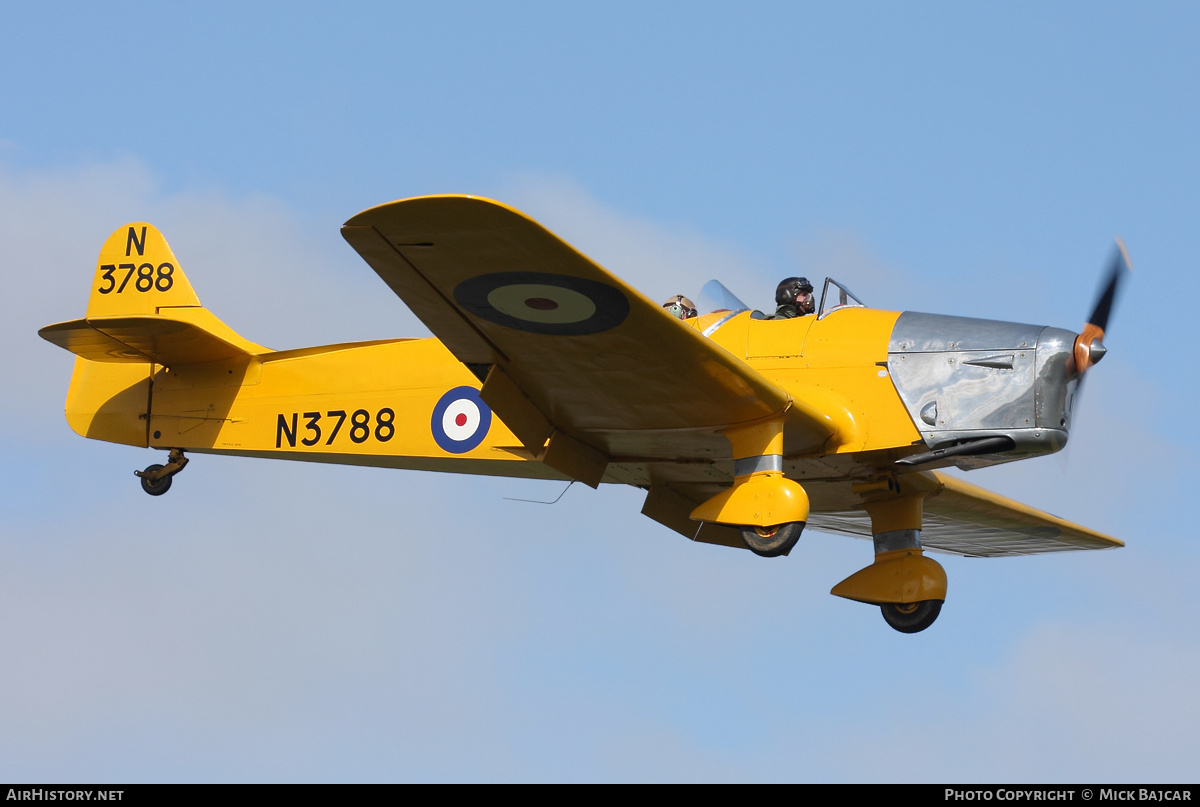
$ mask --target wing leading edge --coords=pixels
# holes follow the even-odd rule
[[[514,431],[532,455],[582,481],[597,485],[610,461],[665,460],[702,460],[728,459],[730,448],[719,430],[788,412],[789,443],[816,449],[825,444],[836,428],[828,414],[809,409],[735,356],[663,312],[658,306],[520,212],[494,201],[468,196],[437,196],[403,200],[367,210],[350,219],[342,229],[344,237],[457,358],[484,380],[482,397]]]

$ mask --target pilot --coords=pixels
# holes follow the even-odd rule
[[[813,287],[807,279],[802,277],[789,277],[780,282],[777,287],[776,296],[777,309],[774,315],[769,319],[784,319],[813,314],[815,310],[815,301],[813,295]]]
[[[682,295],[676,295],[663,303],[663,308],[672,315],[682,320],[686,320],[697,316],[697,311],[693,303],[687,298]]]

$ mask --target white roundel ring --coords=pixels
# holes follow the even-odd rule
[[[454,299],[463,309],[481,319],[511,329],[545,335],[585,335],[599,333],[615,328],[625,320],[630,310],[629,301],[620,289],[600,281],[569,275],[535,272],[500,272],[468,278],[453,290]]]
[[[447,452],[458,454],[465,453],[479,446],[486,436],[490,428],[492,417],[491,411],[479,396],[479,391],[470,387],[458,387],[446,392],[435,405],[431,419],[431,431],[438,446]]]
[[[461,443],[474,437],[478,430],[481,418],[479,406],[474,402],[468,399],[457,399],[450,403],[443,414],[442,421],[442,430],[444,435],[451,440]]]

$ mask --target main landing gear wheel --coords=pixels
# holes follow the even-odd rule
[[[153,496],[158,496],[164,494],[171,488],[173,476],[165,476],[157,480],[153,480],[147,476],[141,476],[141,486],[146,493]],[[164,466],[157,464],[152,464],[143,471],[143,474],[149,475],[161,470]]]
[[[886,622],[897,631],[910,634],[922,631],[932,625],[940,613],[944,601],[938,600],[927,600],[908,604],[896,604],[890,603],[881,605],[882,614]]]
[[[790,522],[784,524],[766,527],[746,526],[741,528],[742,539],[748,548],[757,555],[764,557],[775,557],[787,555],[797,543],[806,522]]]

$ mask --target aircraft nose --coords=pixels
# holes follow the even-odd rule
[[[1037,345],[1036,424],[1042,428],[1069,431],[1071,416],[1079,375],[1075,370],[1076,360],[1075,349],[1079,336],[1071,331],[1054,328],[1045,328],[1040,335]],[[1102,353],[1103,347],[1097,338],[1096,342]]]

